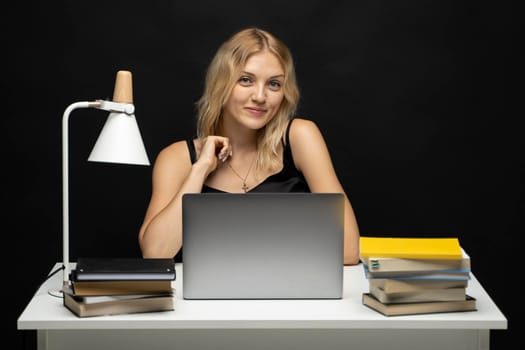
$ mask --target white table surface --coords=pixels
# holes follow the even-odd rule
[[[176,279],[173,283],[175,290],[175,311],[79,318],[63,306],[61,298],[51,296],[47,291],[60,289],[62,282],[60,273],[53,276],[40,287],[17,321],[17,326],[19,330],[86,329],[270,329],[460,329],[506,329],[508,321],[472,273],[466,293],[477,299],[478,311],[466,312],[387,317],[361,304],[361,293],[368,291],[368,283],[364,275],[362,265],[346,266],[344,270],[344,287],[343,298],[338,300],[183,300],[182,295],[183,267],[179,262],[176,266]],[[59,267],[61,263],[57,263],[51,271]]]

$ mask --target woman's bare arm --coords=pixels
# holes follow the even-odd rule
[[[182,198],[185,193],[197,193],[201,192],[203,184],[207,177],[216,167],[219,158],[227,157],[231,149],[227,138],[215,136],[210,136],[203,141],[198,160],[192,165],[189,156],[189,152],[185,141],[179,141],[163,149],[159,154],[154,165],[152,180],[152,194],[138,238],[143,257],[175,257],[182,245]]]

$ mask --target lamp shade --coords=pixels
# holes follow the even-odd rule
[[[139,165],[150,165],[150,164],[136,120],[135,115],[117,112],[111,112],[108,117],[101,132],[87,161],[132,164]]]
[[[140,132],[133,112],[127,113],[119,111],[112,111],[107,120],[87,161],[144,165],[150,165]],[[132,108],[133,100],[132,77],[131,71],[121,70],[117,72],[115,83],[113,98],[113,102],[130,104]]]

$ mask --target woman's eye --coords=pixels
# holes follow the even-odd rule
[[[275,89],[279,89],[281,87],[281,83],[278,81],[270,81],[270,83],[269,84],[271,88]]]
[[[249,84],[253,81],[248,77],[244,76],[240,78],[239,77],[239,82],[242,84]]]

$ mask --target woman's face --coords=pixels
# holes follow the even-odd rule
[[[276,114],[284,97],[284,69],[275,55],[267,51],[264,51],[253,55],[248,59],[244,68],[240,74],[229,98],[223,109],[223,117],[231,121],[235,121],[248,128],[256,130],[265,126]]]

